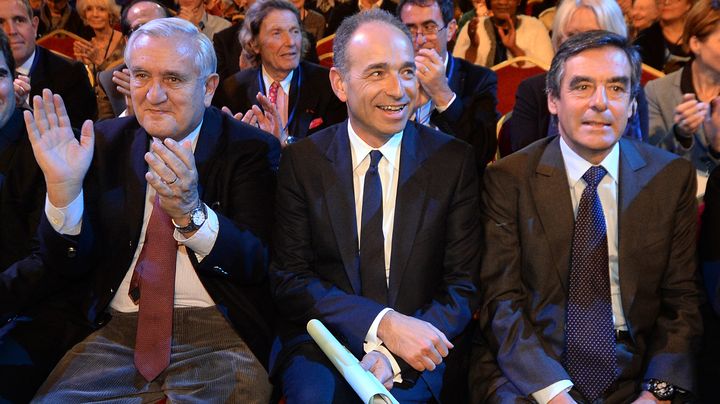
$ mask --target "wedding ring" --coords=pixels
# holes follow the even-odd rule
[[[178,181],[178,176],[176,176],[172,181],[168,182],[162,181],[166,183],[166,185],[171,185]]]

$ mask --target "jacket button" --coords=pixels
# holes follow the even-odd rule
[[[69,247],[67,250],[67,257],[69,258],[73,258],[77,255],[77,251],[76,248],[73,247]]]

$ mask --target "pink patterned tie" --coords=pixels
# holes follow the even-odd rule
[[[274,80],[270,87],[268,97],[271,102],[272,103],[277,106],[277,99],[278,89],[280,86],[278,82]]]
[[[136,367],[147,381],[152,381],[169,365],[171,347],[177,243],[173,236],[174,227],[170,218],[160,206],[157,195],[146,231],[145,241],[134,271],[130,287],[130,296],[139,306],[139,310],[134,358]]]

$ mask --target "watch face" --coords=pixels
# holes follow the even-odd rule
[[[195,226],[200,226],[204,223],[205,219],[205,216],[201,209],[196,209],[192,212],[191,216],[191,220]]]

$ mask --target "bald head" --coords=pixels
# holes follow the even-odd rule
[[[167,10],[161,5],[153,1],[137,1],[125,10],[122,20],[123,30],[126,35],[128,35],[140,26],[150,21],[160,18],[164,18],[168,17]]]

